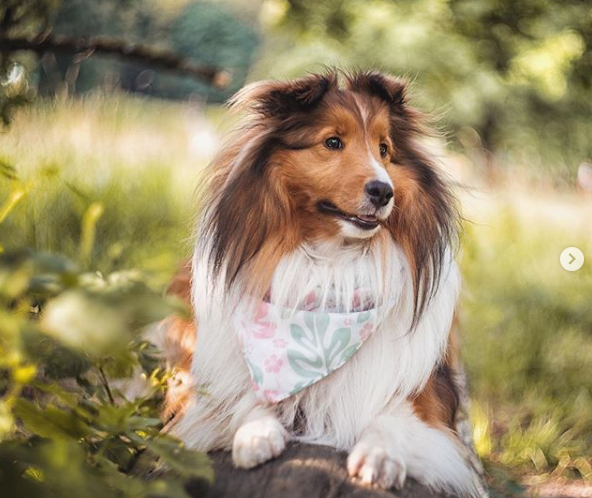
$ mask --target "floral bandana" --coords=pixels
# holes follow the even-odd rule
[[[256,306],[239,307],[233,318],[243,353],[249,369],[255,394],[263,402],[276,403],[293,395],[325,377],[342,366],[360,347],[376,329],[379,309],[358,290],[350,312],[317,311],[322,305],[314,293],[309,294],[299,309],[282,308],[262,299]],[[330,299],[326,299],[322,308],[326,310],[334,310]]]

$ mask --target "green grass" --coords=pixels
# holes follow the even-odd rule
[[[592,481],[591,463],[592,449],[592,265],[587,264],[577,273],[568,273],[559,266],[558,257],[564,246],[577,245],[588,255],[592,254],[591,234],[584,229],[592,214],[584,199],[548,192],[486,192],[478,203],[466,197],[465,217],[476,222],[466,224],[460,258],[465,282],[460,316],[464,358],[471,382],[477,448],[494,473],[504,468],[514,475],[584,477]],[[87,267],[107,273],[120,268],[137,268],[149,273],[157,285],[163,287],[178,264],[190,253],[194,208],[194,190],[208,155],[196,151],[191,138],[207,121],[224,126],[227,118],[219,109],[208,109],[205,114],[181,106],[129,98],[94,96],[84,100],[41,104],[19,112],[11,128],[0,137],[0,243],[5,251],[25,246],[38,250],[62,253]],[[526,208],[518,199],[531,199]]]
[[[92,268],[107,272],[122,267],[138,267],[151,272],[164,283],[179,262],[189,254],[193,220],[193,191],[205,162],[203,155],[190,152],[189,143],[202,118],[179,107],[140,100],[119,98],[109,99],[95,96],[83,101],[58,104],[46,102],[19,114],[12,127],[0,137],[0,160],[5,166],[0,172],[0,206],[9,204],[11,195],[21,197],[0,227],[0,244],[7,250],[24,246],[39,250],[59,252]],[[92,235],[92,247],[81,240],[84,219]]]
[[[465,285],[460,315],[466,364],[476,405],[476,444],[483,457],[521,473],[552,477],[560,475],[592,479],[590,463],[592,440],[592,326],[592,267],[588,264],[577,272],[567,272],[559,264],[559,255],[566,246],[577,245],[586,254],[592,254],[589,233],[574,231],[548,221],[543,213],[533,221],[522,219],[511,204],[502,202],[485,224],[466,225],[461,261]]]

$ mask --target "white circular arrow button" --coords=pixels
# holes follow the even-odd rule
[[[563,268],[569,271],[575,271],[579,270],[582,266],[584,262],[584,255],[581,250],[575,247],[568,247],[561,252],[560,258],[560,262]]]

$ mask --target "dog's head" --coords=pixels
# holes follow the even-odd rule
[[[347,74],[341,86],[336,73],[316,75],[290,82],[261,82],[246,87],[234,97],[233,106],[246,114],[245,119],[215,161],[206,197],[206,213],[202,235],[206,239],[214,273],[223,276],[229,286],[241,280],[251,290],[264,292],[279,258],[303,243],[330,239],[343,244],[372,244],[380,233],[392,236],[405,250],[414,277],[416,313],[422,310],[437,280],[445,250],[454,231],[455,214],[448,189],[417,141],[424,133],[419,114],[407,102],[405,82],[387,75],[372,72]]]

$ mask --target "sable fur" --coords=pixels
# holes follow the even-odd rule
[[[274,267],[282,254],[286,254],[306,240],[318,235],[315,225],[305,220],[311,213],[306,209],[301,212],[295,209],[298,187],[290,184],[275,165],[286,151],[304,149],[311,145],[311,124],[319,121],[328,109],[342,106],[354,114],[359,114],[353,94],[363,95],[371,113],[376,113],[386,106],[389,111],[391,141],[394,145],[390,162],[394,167],[391,173],[396,190],[394,211],[387,224],[392,236],[404,249],[413,271],[414,289],[414,325],[435,289],[446,247],[454,246],[458,220],[453,195],[418,140],[428,133],[421,114],[406,103],[406,86],[403,81],[376,72],[345,74],[345,88],[349,93],[339,90],[337,74],[333,73],[308,77],[295,83],[263,82],[244,89],[233,100],[233,109],[250,112],[246,122],[235,132],[212,166],[204,204],[211,213],[199,237],[211,241],[210,254],[213,280],[221,277],[221,272],[229,289],[242,273],[244,290],[266,292]]]
[[[349,451],[348,470],[353,477],[385,487],[403,484],[407,472],[436,489],[475,495],[472,477],[453,429],[458,401],[453,377],[457,353],[450,333],[461,280],[452,256],[458,221],[453,195],[421,143],[427,132],[420,113],[409,104],[404,81],[376,72],[341,74],[330,72],[293,81],[255,83],[238,92],[231,106],[244,117],[212,163],[204,184],[193,264],[192,302],[195,312],[198,340],[192,360],[190,393],[203,388],[208,395],[186,397],[170,430],[191,446],[206,450],[232,448],[236,464],[250,468],[280,453],[289,438],[330,445]],[[375,332],[347,363],[327,377],[274,406],[262,405],[256,400],[231,320],[235,305],[246,297],[268,296],[277,304],[293,308],[309,288],[333,289],[344,303],[351,303],[352,294],[359,285],[369,286],[375,305],[390,304]],[[394,186],[394,201],[376,209],[370,205],[364,186],[376,179]],[[179,333],[185,338],[197,332],[187,324],[177,323],[167,329],[170,347]],[[326,137],[339,136],[345,144],[337,150],[328,150]],[[368,230],[354,220],[376,219],[376,227]],[[341,214],[335,215],[321,208],[329,203]]]
[[[391,110],[391,133],[394,141],[397,145],[392,160],[398,167],[393,175],[398,194],[397,207],[390,221],[391,236],[402,243],[413,270],[414,286],[414,303],[415,323],[435,290],[434,285],[438,281],[444,255],[447,247],[454,245],[458,226],[458,214],[453,196],[431,159],[418,140],[430,133],[421,114],[407,103],[406,86],[401,80],[386,76],[379,73],[356,73],[349,78],[351,89],[357,92],[364,92],[380,98],[388,104]]]

